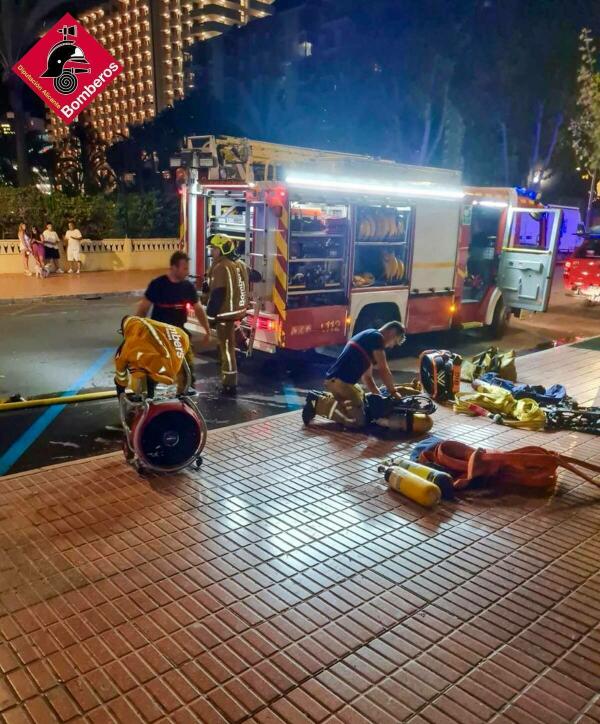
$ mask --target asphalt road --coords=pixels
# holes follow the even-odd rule
[[[121,318],[133,309],[136,300],[128,296],[90,300],[61,300],[0,306],[0,400],[17,393],[26,397],[47,396],[75,389],[86,391],[112,389],[112,353],[121,341],[117,331]],[[121,435],[118,429],[118,411],[114,399],[66,406],[62,408],[42,408],[0,413],[0,475],[115,450],[120,447]],[[263,358],[248,360],[241,369],[238,399],[221,398],[218,394],[218,368],[215,355],[199,355],[196,359],[196,374],[203,412],[211,429],[275,414],[299,407],[307,390],[320,386],[330,358],[315,354],[308,361],[276,364]],[[549,313],[513,321],[503,341],[484,340],[479,330],[454,336],[436,334],[424,335],[409,340],[391,364],[400,381],[410,379],[416,367],[416,357],[423,348],[448,347],[465,355],[472,355],[492,343],[524,353],[572,339],[599,334],[600,306],[587,308],[581,300],[565,296],[560,285],[556,285]]]

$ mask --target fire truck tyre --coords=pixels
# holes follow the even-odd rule
[[[507,330],[509,321],[509,316],[510,312],[507,309],[502,299],[499,299],[495,308],[492,322],[488,329],[488,335],[493,339],[499,339],[503,337]]]
[[[353,335],[365,330],[374,328],[377,329],[391,321],[401,321],[399,310],[396,304],[390,303],[378,303],[371,304],[362,309],[358,316],[356,323],[352,331]]]

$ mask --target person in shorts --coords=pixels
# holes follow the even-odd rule
[[[73,273],[73,264],[75,267],[75,273],[79,274],[81,270],[81,246],[82,234],[76,227],[75,222],[69,222],[67,230],[64,237],[66,245],[66,249],[68,266],[68,273]]]
[[[32,225],[30,234],[31,238],[32,253],[36,263],[36,275],[41,276],[46,276],[45,261],[45,250],[41,232],[37,226]]]
[[[42,238],[44,246],[46,265],[47,272],[63,273],[63,270],[59,266],[60,253],[59,250],[59,237],[57,233],[53,228],[52,223],[48,222],[42,234]]]

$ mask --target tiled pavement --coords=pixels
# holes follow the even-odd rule
[[[136,270],[132,271],[104,272],[83,272],[79,274],[54,274],[44,279],[38,279],[34,277],[28,277],[23,274],[0,274],[0,303],[7,302],[17,302],[27,300],[41,300],[51,298],[82,297],[89,295],[128,294],[135,290],[140,291],[144,289],[152,278],[164,272],[164,270],[145,271]]]
[[[473,490],[433,511],[423,510],[384,487],[375,465],[380,458],[407,445],[317,426],[304,431],[297,412],[211,433],[203,471],[143,480],[114,455],[0,479],[0,669],[0,710],[6,723],[65,721],[110,722],[303,722],[471,724],[490,721],[522,724],[600,721],[600,490],[563,472],[553,497]],[[441,410],[436,416],[437,433],[478,445],[507,448],[536,442],[600,461],[600,439],[580,434],[515,431]],[[583,403],[596,397],[600,351],[564,348],[519,360],[521,379],[550,382],[565,380]]]

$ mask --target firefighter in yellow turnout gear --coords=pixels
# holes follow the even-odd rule
[[[237,323],[246,316],[249,298],[249,289],[248,270],[244,262],[236,257],[236,248],[235,241],[226,235],[216,234],[210,241],[212,263],[208,275],[207,285],[203,290],[207,298],[207,314],[210,322],[215,328],[219,345],[221,369],[222,393],[227,394],[235,394],[237,386],[237,370],[235,336]]]
[[[377,329],[368,329],[358,333],[351,338],[338,358],[327,372],[325,383],[326,394],[309,393],[302,414],[305,425],[309,425],[316,415],[331,419],[349,428],[360,429],[366,425],[364,390],[358,383],[362,381],[367,392],[376,395],[381,394],[373,377],[373,366],[376,365],[389,394],[393,399],[400,399],[401,395],[397,389],[386,359],[385,350],[401,345],[405,338],[405,327],[398,321],[392,321]]]
[[[145,386],[151,397],[154,383],[177,384],[177,391],[180,395],[185,392],[190,378],[186,359],[190,344],[188,335],[177,327],[152,320],[134,316],[124,317],[121,328],[124,339],[115,356],[115,382],[118,394],[122,394],[129,385],[135,394],[142,394]]]

